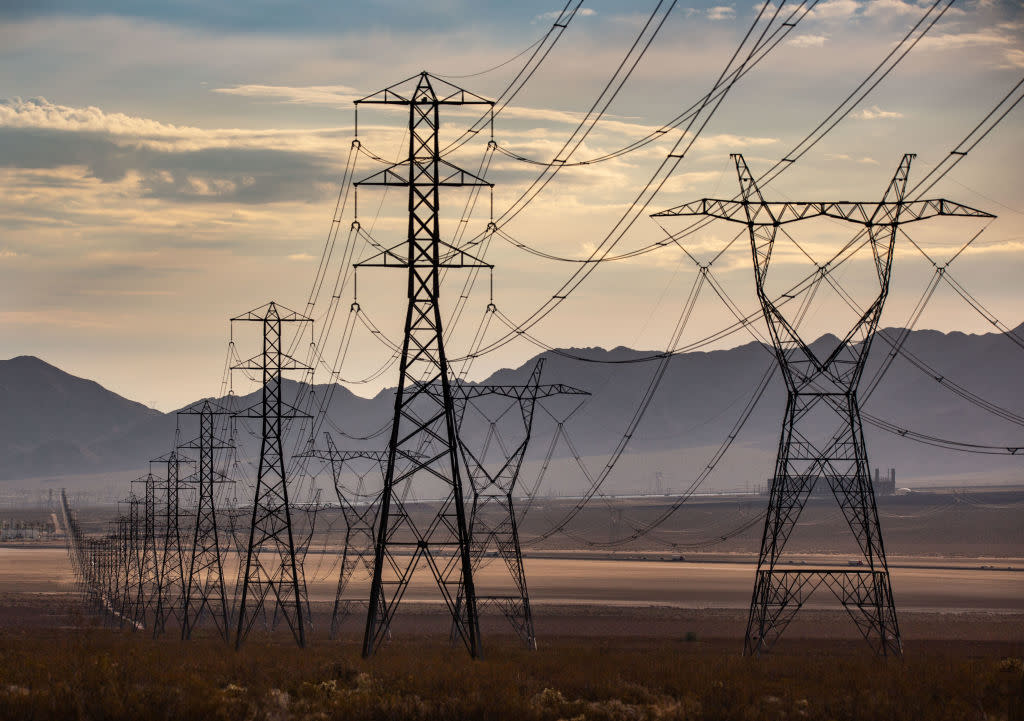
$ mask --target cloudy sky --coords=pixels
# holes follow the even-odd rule
[[[318,340],[331,315],[330,292],[350,259],[342,252],[357,208],[351,196],[337,225],[332,218],[354,135],[352,100],[425,70],[489,98],[503,93],[557,17],[561,2],[349,2],[54,0],[0,3],[0,279],[5,291],[0,327],[2,357],[31,354],[164,411],[219,391],[231,317],[272,299],[301,311],[306,305],[331,227],[342,227],[313,314]],[[655,132],[654,142],[609,160],[562,169],[520,213],[507,213],[544,167],[495,153],[486,167],[503,236],[473,246],[494,265],[494,302],[506,317],[519,323],[551,299],[623,217],[636,219],[626,232],[612,234],[614,256],[650,245],[687,226],[683,218],[656,223],[648,213],[707,196],[732,197],[738,186],[729,153],[742,152],[756,175],[770,168],[822,122],[922,18],[930,5],[894,0],[821,0],[765,58],[734,84],[696,138],[677,129],[656,132],[711,89],[758,13],[753,4],[705,5],[667,2],[585,2],[524,88],[495,120],[494,140],[510,154],[547,162],[557,156],[638,36],[650,45],[613,102],[568,160],[595,159]],[[769,198],[877,200],[905,151],[917,153],[910,182],[935,168],[1024,75],[1024,5],[1018,0],[957,0],[900,63],[828,135],[764,189]],[[985,231],[949,270],[1005,324],[1019,325],[1024,298],[1024,103],[929,192],[998,214],[996,222],[942,218],[906,228],[912,239],[940,265],[974,234]],[[663,349],[669,341],[698,272],[679,244],[602,264],[529,332],[550,345]],[[810,222],[779,246],[772,275],[779,287],[808,273],[855,231],[832,222]],[[395,381],[387,343],[357,322],[340,373],[363,396]],[[400,335],[404,296],[402,271],[362,269],[358,278],[359,304],[386,339]],[[902,326],[933,274],[933,265],[901,237],[885,324]],[[358,201],[359,224],[381,245],[403,240],[405,201],[400,193],[362,188]],[[469,241],[485,230],[491,212],[489,199],[455,189],[444,195],[443,235]],[[363,107],[358,136],[368,152],[393,161],[402,157],[403,113]],[[711,266],[716,278],[744,313],[756,310],[748,246],[741,238]],[[992,328],[946,286],[940,286],[917,325],[944,330],[987,331]],[[695,343],[734,321],[724,303],[705,285],[676,346]],[[484,275],[475,281],[449,340],[451,357],[467,353],[491,298]],[[852,314],[826,286],[801,328],[809,336],[846,329]],[[532,356],[537,348],[521,338],[475,360],[464,371],[474,379]],[[740,228],[718,222],[679,241],[699,262],[707,262]],[[354,292],[350,276],[339,292],[335,321],[320,345],[327,365],[333,364]],[[873,294],[867,256],[846,264],[836,275],[863,302]],[[488,151],[486,130],[451,155],[450,160],[476,173]],[[444,138],[455,138],[480,112],[466,109],[444,113]],[[465,288],[466,270],[445,277],[446,311]],[[652,178],[663,184],[640,214],[628,207]],[[353,168],[358,179],[384,166],[362,154]],[[668,173],[657,171],[668,153],[689,147]],[[484,332],[486,346],[507,330],[494,318]],[[238,354],[255,354],[255,339],[239,332]],[[717,342],[717,348],[749,342],[751,335],[734,334]],[[364,237],[351,249],[355,260],[373,254]],[[797,5],[784,4],[775,25]],[[554,261],[516,246],[563,258]]]

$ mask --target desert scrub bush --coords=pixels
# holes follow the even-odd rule
[[[904,659],[876,659],[859,645],[846,647],[820,642],[793,645],[783,653],[758,659],[740,657],[734,642],[685,643],[654,639],[591,640],[575,638],[549,641],[541,651],[529,653],[507,640],[492,642],[479,662],[435,639],[417,638],[395,641],[367,662],[359,658],[356,638],[334,643],[317,638],[309,649],[299,650],[283,638],[255,638],[238,653],[210,637],[187,643],[98,629],[80,633],[0,634],[0,719],[39,720],[205,719],[257,721],[409,719],[552,721],[562,720],[653,721],[716,719],[946,720],[977,719],[1024,719],[1024,662],[999,645],[968,651],[953,643],[916,649]]]

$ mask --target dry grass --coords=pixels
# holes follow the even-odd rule
[[[400,638],[365,663],[352,636],[338,643],[320,639],[303,652],[281,638],[253,640],[237,653],[210,638],[185,643],[96,628],[82,630],[0,631],[0,719],[270,719],[492,719],[496,720],[615,719],[931,719],[1024,719],[1024,672],[1019,645],[931,643],[919,645],[902,660],[875,660],[859,642],[791,641],[769,658],[739,658],[735,643],[652,639],[554,639],[534,654],[516,647],[511,639],[493,640],[486,658],[476,662],[435,639]]]

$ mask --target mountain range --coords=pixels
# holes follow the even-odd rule
[[[180,422],[182,441],[196,435],[196,418],[160,412],[112,393],[93,381],[72,376],[36,357],[21,356],[0,362],[0,479],[8,485],[64,485],[82,490],[103,485],[103,478],[145,471],[147,461],[170,451]],[[863,408],[866,413],[913,432],[967,443],[1009,447],[1024,446],[1024,427],[964,399],[958,388],[1020,416],[1024,415],[1024,382],[1021,349],[999,333],[974,335],[921,330],[910,332],[904,346],[918,365],[898,355]],[[756,342],[726,350],[678,354],[670,359],[653,399],[605,489],[610,492],[670,490],[687,486],[727,437],[765,371],[775,363],[771,350]],[[604,467],[656,372],[658,361],[642,360],[653,354],[621,347],[546,351],[543,383],[564,383],[591,393],[578,409],[579,396],[561,396],[544,401],[537,413],[524,477],[536,476],[551,451],[543,488],[555,493],[576,493],[586,485],[586,474],[578,469],[577,455],[591,476]],[[974,454],[936,448],[865,423],[865,434],[872,465],[897,468],[897,485],[1024,481],[1024,457]],[[750,489],[771,476],[785,396],[781,377],[777,372],[707,485],[716,489]],[[351,439],[388,426],[393,409],[393,388],[363,399],[343,387],[316,386],[317,398],[331,397],[325,429],[333,430],[338,447],[381,447],[387,442],[384,433],[366,442]],[[503,369],[481,382],[503,384],[526,382],[536,358],[516,368]],[[881,337],[875,341],[865,374],[866,386],[890,348]],[[835,346],[839,339],[825,335],[810,346],[819,358]],[[285,397],[295,398],[302,390],[296,382],[285,382]],[[243,408],[259,399],[255,393],[236,401]],[[567,419],[552,449],[558,420]],[[902,331],[889,328],[881,332],[893,339]],[[1024,324],[1014,332],[1024,337]]]

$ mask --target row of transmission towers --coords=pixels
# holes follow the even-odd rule
[[[179,412],[180,416],[198,416],[200,434],[194,439],[176,446],[175,450],[150,462],[150,472],[134,481],[132,490],[120,504],[121,513],[109,525],[109,532],[99,537],[83,535],[75,513],[70,509],[66,494],[62,491],[60,508],[66,528],[69,550],[78,581],[91,609],[122,626],[149,630],[155,638],[168,633],[169,625],[179,630],[182,638],[190,638],[194,629],[209,618],[220,636],[227,638],[231,598],[226,591],[224,575],[225,557],[231,551],[217,515],[216,487],[227,479],[215,470],[215,452],[235,447],[232,441],[216,437],[216,418],[230,413],[212,400],[203,400]],[[178,449],[198,450],[196,459],[185,458]]]
[[[417,567],[427,566],[451,615],[452,636],[462,641],[473,656],[480,654],[479,612],[490,607],[507,617],[528,648],[537,647],[518,531],[514,493],[531,434],[536,401],[553,395],[585,393],[570,386],[541,384],[542,361],[524,385],[463,385],[451,377],[444,345],[440,298],[440,272],[449,268],[491,268],[471,254],[440,239],[440,188],[492,185],[443,159],[439,147],[440,107],[493,104],[424,72],[356,102],[409,107],[408,158],[356,183],[360,186],[398,186],[408,190],[408,238],[355,267],[397,267],[407,270],[407,307],[393,422],[385,450],[339,450],[328,433],[323,447],[310,441],[300,457],[325,461],[335,486],[346,531],[330,628],[333,634],[354,608],[366,607],[363,655],[371,655],[390,634],[391,622]],[[196,473],[188,478],[198,489],[191,544],[182,544],[180,458],[176,451],[162,460],[168,469],[162,481],[151,473],[145,478],[143,499],[130,495],[111,535],[96,541],[75,536],[73,556],[92,602],[122,622],[164,633],[169,620],[177,620],[186,638],[204,612],[214,618],[218,632],[226,638],[233,618],[235,645],[240,645],[273,601],[274,621],[283,620],[300,646],[306,643],[310,614],[303,567],[304,549],[296,536],[285,446],[286,424],[308,416],[282,398],[283,373],[312,370],[288,353],[283,324],[312,321],[273,302],[231,320],[261,324],[263,351],[231,368],[257,376],[261,396],[253,406],[230,415],[260,421],[260,450],[247,540],[236,542],[240,568],[231,610],[224,580],[225,535],[217,524],[214,487],[225,478],[214,470],[213,453],[232,446],[213,437],[214,416],[227,412],[207,400],[186,412],[200,415],[201,437],[180,447],[199,451]],[[478,448],[469,443],[461,430],[469,409],[480,414],[488,399],[503,399],[518,409],[519,429],[514,443],[496,442],[498,421],[492,418]],[[368,499],[363,488],[345,489],[342,470],[359,462],[375,467],[380,476],[379,490]],[[488,559],[499,558],[511,581],[496,592],[479,593],[473,574]],[[409,498],[439,485],[442,499],[423,514],[410,511]],[[349,581],[358,569],[370,576],[369,598],[351,598]],[[158,494],[165,512],[157,518]]]

